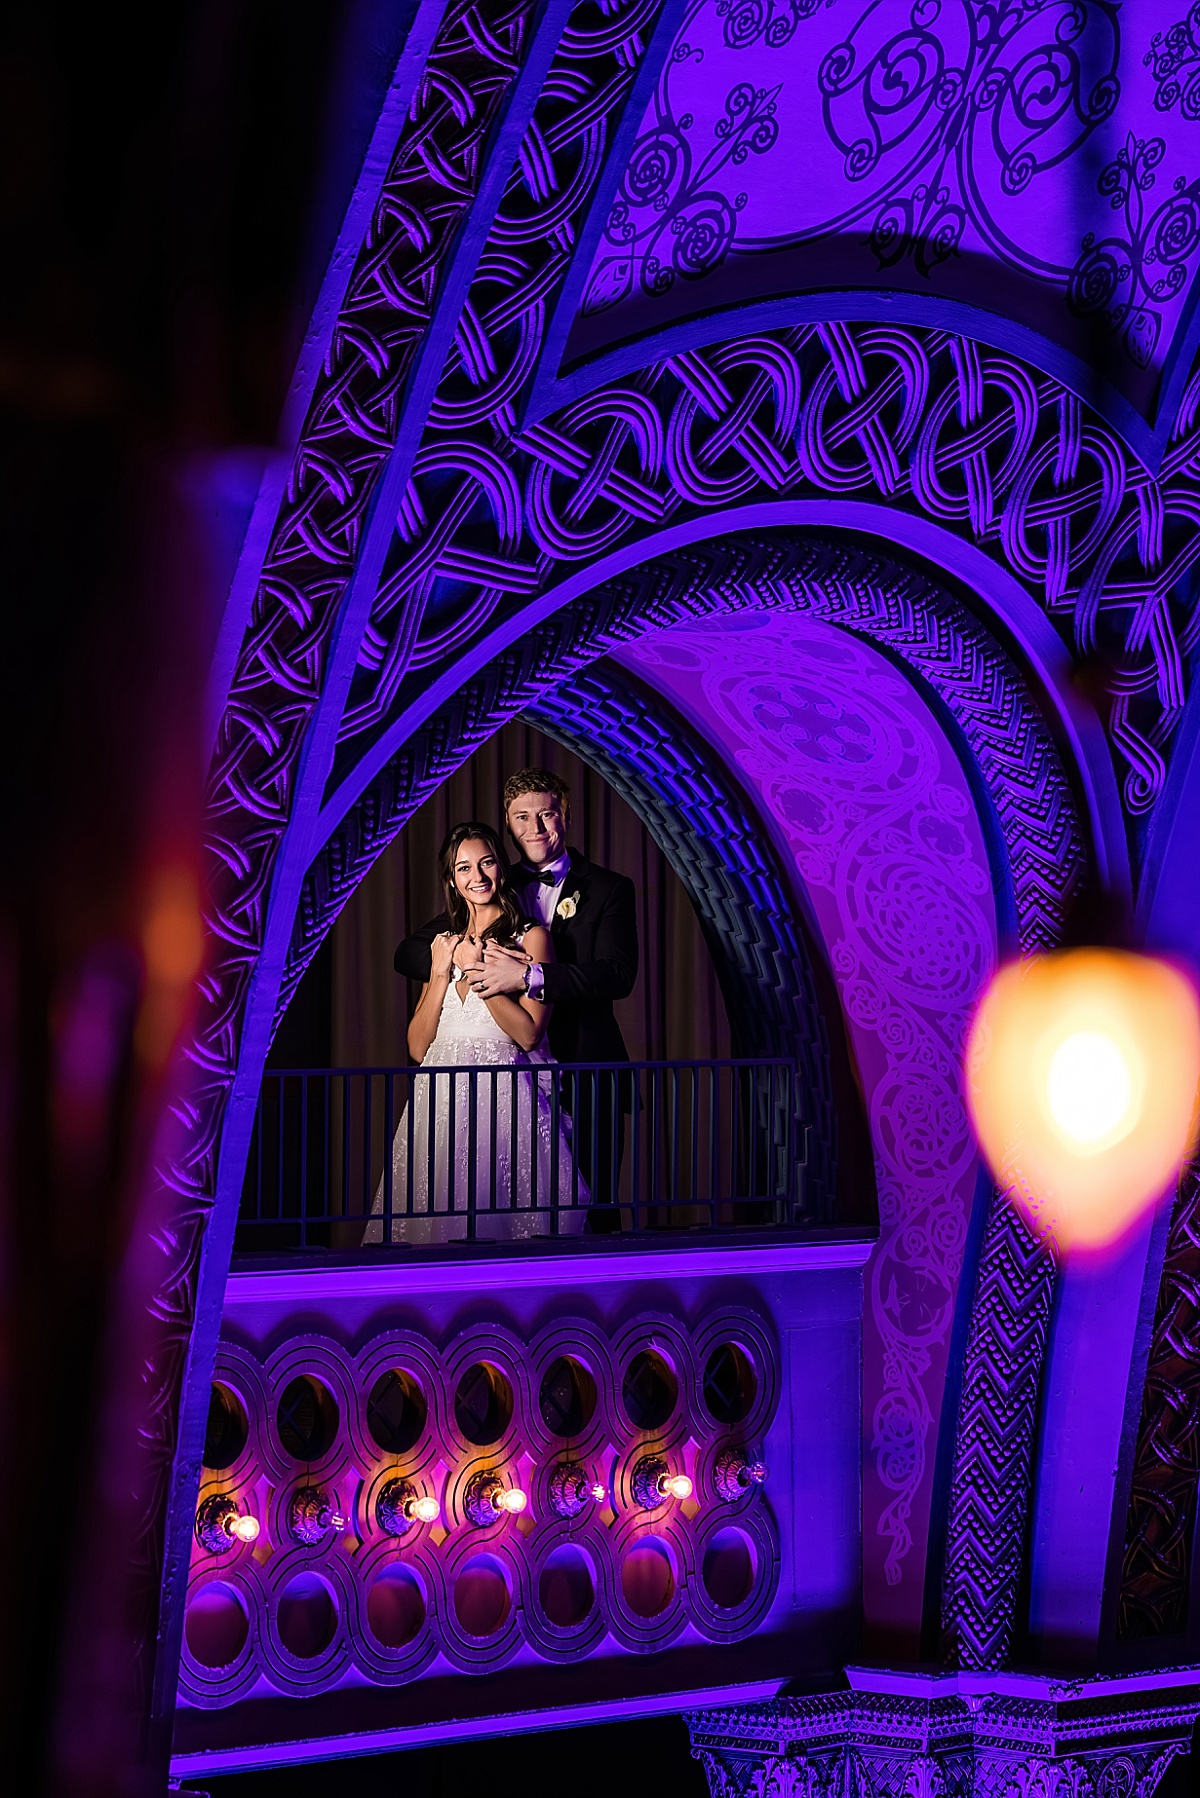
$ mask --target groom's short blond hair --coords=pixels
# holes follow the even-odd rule
[[[545,769],[531,767],[522,769],[509,776],[504,785],[502,798],[505,815],[513,801],[528,793],[549,793],[559,800],[564,812],[570,807],[570,789],[566,782],[559,776]]]

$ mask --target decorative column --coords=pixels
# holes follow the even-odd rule
[[[693,1753],[705,1769],[712,1798],[1150,1798],[1173,1757],[1188,1751],[1200,1704],[1200,1668],[1074,1680],[1018,1673],[897,1673],[848,1667],[849,1690],[692,1713],[687,1717]]]

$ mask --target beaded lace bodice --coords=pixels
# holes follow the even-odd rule
[[[421,1065],[468,1065],[473,1062],[485,1065],[547,1061],[551,1058],[544,1050],[524,1051],[509,1037],[492,1015],[486,1004],[473,989],[467,991],[465,998],[460,997],[463,970],[455,965],[443,1001],[434,1039]]]

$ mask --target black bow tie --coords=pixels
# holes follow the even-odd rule
[[[536,870],[525,867],[524,872],[528,883],[535,883],[552,888],[560,883],[566,877],[548,869]]]

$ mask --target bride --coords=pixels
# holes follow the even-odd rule
[[[490,1240],[520,1240],[550,1234],[551,1212],[557,1209],[559,1234],[581,1233],[590,1194],[572,1159],[565,1115],[554,1116],[551,1076],[533,1071],[555,1066],[543,1043],[552,1008],[525,995],[481,999],[468,976],[482,966],[485,942],[522,947],[535,963],[554,960],[550,932],[542,924],[522,923],[508,890],[510,866],[498,835],[487,825],[469,821],[453,827],[438,860],[452,930],[433,939],[431,976],[424,986],[408,1029],[408,1050],[422,1068],[411,1077],[410,1096],[394,1136],[390,1212],[392,1242],[428,1243],[464,1238],[472,1174],[480,1237]],[[385,1212],[386,1174],[374,1196],[373,1215]],[[383,1241],[382,1221],[368,1225],[364,1242]],[[475,1075],[438,1070],[477,1068]]]

